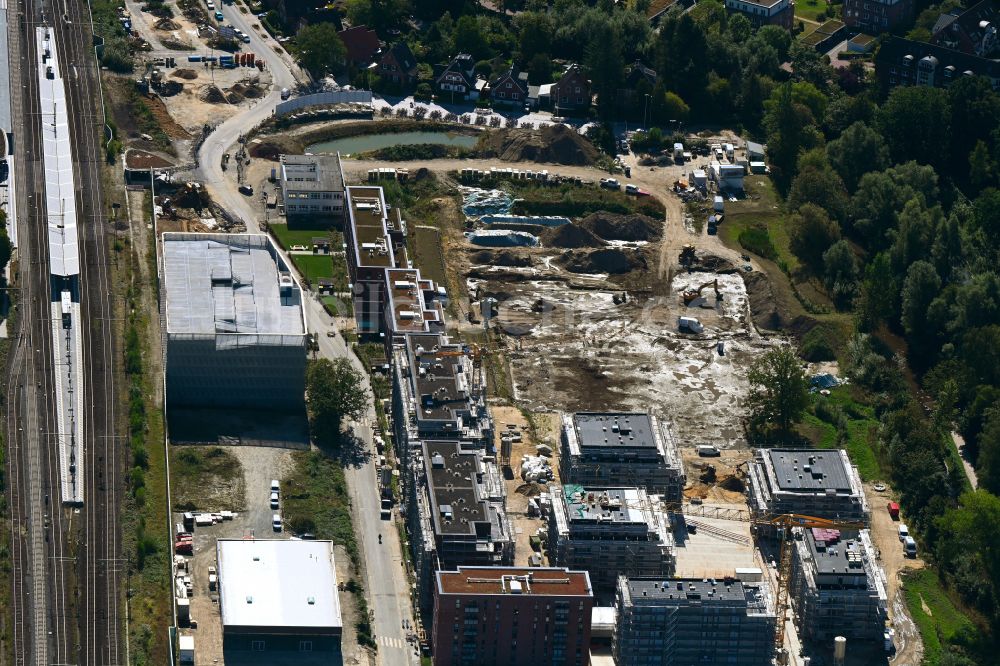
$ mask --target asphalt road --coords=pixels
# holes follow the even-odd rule
[[[387,666],[420,663],[414,644],[407,643],[406,637],[410,632],[403,627],[413,628],[413,619],[408,582],[402,562],[401,547],[394,521],[380,520],[380,500],[377,481],[376,458],[372,427],[376,423],[375,406],[371,405],[363,422],[351,424],[354,434],[363,441],[368,455],[359,466],[348,466],[345,471],[352,503],[352,517],[358,536],[365,568],[365,585],[369,606],[373,615],[373,629],[378,645],[378,662]],[[365,379],[368,375],[357,357],[350,352],[342,336],[329,337],[327,333],[336,331],[333,319],[327,315],[319,301],[309,294],[304,302],[309,330],[317,334],[320,356],[324,358],[348,358]],[[377,542],[380,534],[383,543]]]
[[[289,60],[274,51],[275,42],[269,38],[264,40],[250,25],[258,22],[256,16],[241,13],[235,5],[221,5],[227,23],[251,35],[251,43],[244,46],[254,52],[258,59],[263,59],[272,76],[272,89],[253,106],[231,115],[210,134],[198,151],[198,161],[201,180],[214,201],[227,211],[244,220],[250,233],[259,233],[259,222],[246,198],[237,191],[225,177],[222,167],[222,155],[245,133],[271,116],[280,98],[282,88],[294,88],[298,82],[306,78],[296,66],[290,64]]]

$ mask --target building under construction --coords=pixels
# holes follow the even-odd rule
[[[492,446],[492,423],[485,401],[485,379],[461,345],[451,343],[447,336],[438,333],[406,334],[393,348],[393,413],[397,447],[402,459],[411,445],[419,448],[424,438],[461,440],[480,447]]]
[[[825,450],[757,449],[748,467],[748,503],[753,517],[764,517],[785,514],[801,514],[834,520],[868,523],[870,517],[869,510],[857,468],[853,466],[845,450]]]
[[[702,579],[627,578],[623,576],[618,578],[615,603],[616,619],[613,640],[613,654],[617,666],[699,666],[703,664],[730,664],[738,666],[770,666],[775,652],[776,615],[773,600],[765,583],[745,583],[735,578]]]
[[[850,639],[878,640],[882,638],[887,616],[887,599],[885,573],[875,560],[875,552],[868,530],[848,531],[825,529],[796,530],[792,564],[793,568],[790,591],[801,635],[812,640],[830,640],[839,635]]]
[[[674,439],[667,425],[656,417],[645,413],[604,413],[583,412],[562,415],[561,479],[565,482],[597,487],[619,486],[642,487],[648,492],[662,495],[666,502],[680,502],[686,479]]]
[[[505,510],[505,489],[503,479],[495,463],[476,448],[454,440],[429,440],[422,443],[419,455],[414,454],[412,481],[409,486],[407,519],[413,553],[413,562],[417,585],[418,606],[428,625],[433,606],[434,572],[443,569],[453,569],[459,566],[508,566],[513,564],[515,536]]]
[[[589,571],[595,591],[609,593],[614,590],[619,574],[631,577],[668,577],[673,574],[675,565],[674,545],[668,517],[659,503],[654,503],[642,488],[587,489],[578,485],[552,486],[552,506],[548,524],[548,544],[550,564]]]

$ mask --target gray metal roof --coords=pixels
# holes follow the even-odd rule
[[[852,489],[847,470],[839,450],[820,451],[816,450],[771,450],[767,452],[772,462],[778,486],[783,491],[798,491],[833,490],[850,492]]]
[[[220,581],[220,601],[223,626],[226,630],[275,628],[306,629],[313,633],[340,634],[342,624],[332,541],[316,541],[220,539],[216,542]]]
[[[305,331],[301,292],[267,237],[262,235],[241,235],[168,233],[163,235],[163,260],[168,334],[236,334],[304,335]]]

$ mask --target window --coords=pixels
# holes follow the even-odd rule
[[[313,646],[312,641],[307,641],[303,640],[299,642],[299,652],[312,652]]]
[[[252,650],[257,651],[265,651],[265,641],[261,640],[252,640]]]

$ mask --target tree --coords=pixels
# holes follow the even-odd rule
[[[751,366],[748,374],[750,389],[746,401],[748,423],[752,434],[767,439],[772,429],[779,440],[786,439],[791,433],[791,427],[800,420],[809,403],[808,383],[798,358],[790,347],[782,347],[768,352]]]
[[[301,65],[316,75],[320,76],[339,71],[343,68],[346,56],[346,49],[333,24],[329,23],[318,23],[308,25],[299,30],[296,36],[296,51]]]
[[[409,2],[405,0],[347,0],[346,11],[352,25],[366,25],[380,32],[393,28],[410,12]],[[426,0],[422,0],[413,4],[419,7]]]
[[[690,111],[689,107],[680,96],[672,92],[666,92],[664,100],[664,111],[671,120],[686,121]]]
[[[344,419],[359,420],[365,413],[369,403],[369,395],[363,384],[363,377],[346,359],[340,358],[332,361],[325,359],[311,361],[308,366],[306,376],[306,389],[311,432],[314,441],[327,445],[335,444],[339,441],[341,424]]]
[[[978,140],[969,156],[969,182],[977,189],[982,189],[995,183],[997,166],[995,161],[991,157],[988,147],[984,141]]]
[[[888,167],[888,149],[879,134],[862,122],[856,122],[846,129],[839,138],[827,144],[826,151],[830,164],[841,177],[848,191],[853,192],[857,187],[861,177],[871,171],[879,171]]]
[[[486,37],[477,18],[469,15],[463,15],[456,21],[453,37],[454,49],[458,52],[471,54],[475,60],[483,59],[490,55]]]
[[[847,308],[857,292],[857,282],[859,271],[857,259],[846,240],[839,240],[831,246],[822,254],[826,286],[838,308]]]
[[[729,19],[729,31],[732,41],[738,44],[741,44],[751,37],[752,31],[752,26],[748,18],[742,14],[736,14]]]
[[[825,210],[812,203],[806,203],[799,208],[798,212],[791,217],[790,244],[792,252],[815,270],[821,266],[824,252],[832,245],[840,239],[840,228],[827,214]]]
[[[916,354],[928,351],[929,337],[925,321],[929,306],[940,291],[941,281],[933,265],[926,261],[920,260],[911,264],[907,270],[902,292],[902,312],[901,323]]]
[[[586,53],[587,68],[591,78],[593,90],[597,96],[598,115],[603,119],[609,119],[613,111],[618,89],[624,76],[624,63],[621,51],[621,43],[615,31],[611,27],[606,25],[599,35],[595,36],[594,40],[589,46]]]
[[[797,84],[785,83],[775,88],[765,104],[764,126],[767,132],[768,145],[767,150],[776,184],[785,192],[795,174],[799,153],[822,144],[822,136],[817,127],[817,118],[821,118],[826,105],[823,95],[810,84]]]
[[[951,131],[951,112],[947,92],[942,89],[925,86],[902,86],[893,89],[878,115],[878,123],[894,161],[898,163],[913,160],[919,163],[939,166],[947,163],[950,151]]]
[[[527,67],[529,82],[533,85],[543,85],[552,81],[552,61],[550,56],[544,53],[538,53],[532,57]]]
[[[818,165],[801,166],[791,185],[788,196],[788,204],[794,210],[807,203],[811,203],[820,207],[839,223],[847,222],[849,200],[846,189],[839,176],[825,160],[825,155],[820,149],[806,153],[803,157],[817,153],[822,156],[823,162]],[[799,165],[804,164],[800,158]]]

